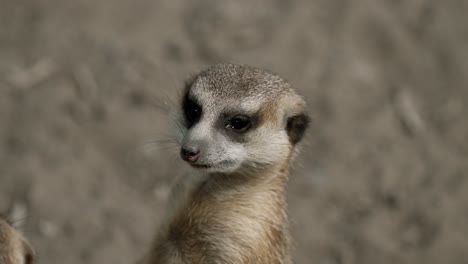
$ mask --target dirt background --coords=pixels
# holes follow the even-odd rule
[[[268,68],[287,78],[308,100],[313,122],[303,154],[296,164],[289,188],[290,215],[296,250],[294,254],[296,263],[345,264],[386,263],[468,263],[468,2],[461,0],[380,0],[291,0],[226,1],[208,0],[0,0],[0,210],[14,209],[16,216],[26,216],[25,232],[37,249],[41,264],[66,263],[133,263],[145,250],[157,225],[174,174],[185,166],[178,158],[177,148],[164,142],[168,120],[155,106],[155,102],[165,104],[173,98],[187,76],[212,63],[227,60]]]

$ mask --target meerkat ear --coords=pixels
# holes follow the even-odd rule
[[[301,113],[292,116],[287,119],[287,122],[286,129],[290,142],[294,145],[295,145],[302,139],[307,128],[309,124],[310,120],[309,116],[305,113]]]

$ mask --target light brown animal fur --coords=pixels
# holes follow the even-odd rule
[[[207,143],[228,145],[218,155],[228,157],[231,149],[238,148],[247,152],[234,170],[226,169],[220,165],[214,169],[199,169],[188,177],[183,177],[176,182],[172,193],[170,210],[167,221],[160,229],[149,252],[141,263],[148,264],[186,264],[190,263],[257,264],[291,264],[290,249],[290,239],[286,207],[285,189],[288,178],[290,164],[297,150],[297,144],[300,140],[307,125],[308,118],[305,112],[305,103],[291,88],[287,83],[277,76],[263,70],[241,65],[227,64],[220,64],[211,67],[198,75],[187,85],[186,92],[196,94],[206,113],[199,123],[207,122],[211,125],[203,131],[213,129],[224,108],[240,108],[246,105],[255,109],[259,119],[250,132],[239,136],[238,142],[232,143],[229,137],[217,136],[218,141]],[[196,130],[194,127],[186,130]],[[213,133],[226,133],[222,131]],[[212,162],[208,156],[207,161]]]
[[[33,264],[34,252],[31,246],[23,236],[18,232],[9,224],[5,218],[0,215],[0,264]]]

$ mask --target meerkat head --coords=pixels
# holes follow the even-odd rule
[[[297,144],[301,140],[308,125],[308,116],[305,110],[305,102],[285,81],[278,76],[263,70],[242,65],[230,64],[218,64],[206,69],[187,82],[181,105],[181,116],[184,126],[181,141],[181,157],[194,167],[216,173],[232,173],[240,171],[268,168],[274,165],[283,165],[284,161],[288,161]]]
[[[22,235],[12,227],[12,226],[6,219],[6,218],[0,215],[0,264],[30,264],[34,263],[34,252],[32,247]]]

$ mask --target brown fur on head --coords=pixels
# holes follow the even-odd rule
[[[34,260],[34,252],[31,246],[27,240],[16,230],[12,226],[7,220],[7,219],[0,214],[0,264],[32,264]]]
[[[185,128],[181,139],[182,145],[182,156],[194,167],[204,169],[208,172],[231,174],[237,172],[250,172],[254,170],[271,168],[272,165],[286,161],[297,144],[302,138],[308,124],[308,116],[305,110],[305,102],[282,78],[264,70],[243,65],[231,64],[217,64],[207,69],[196,76],[187,83],[182,102],[180,117]]]

